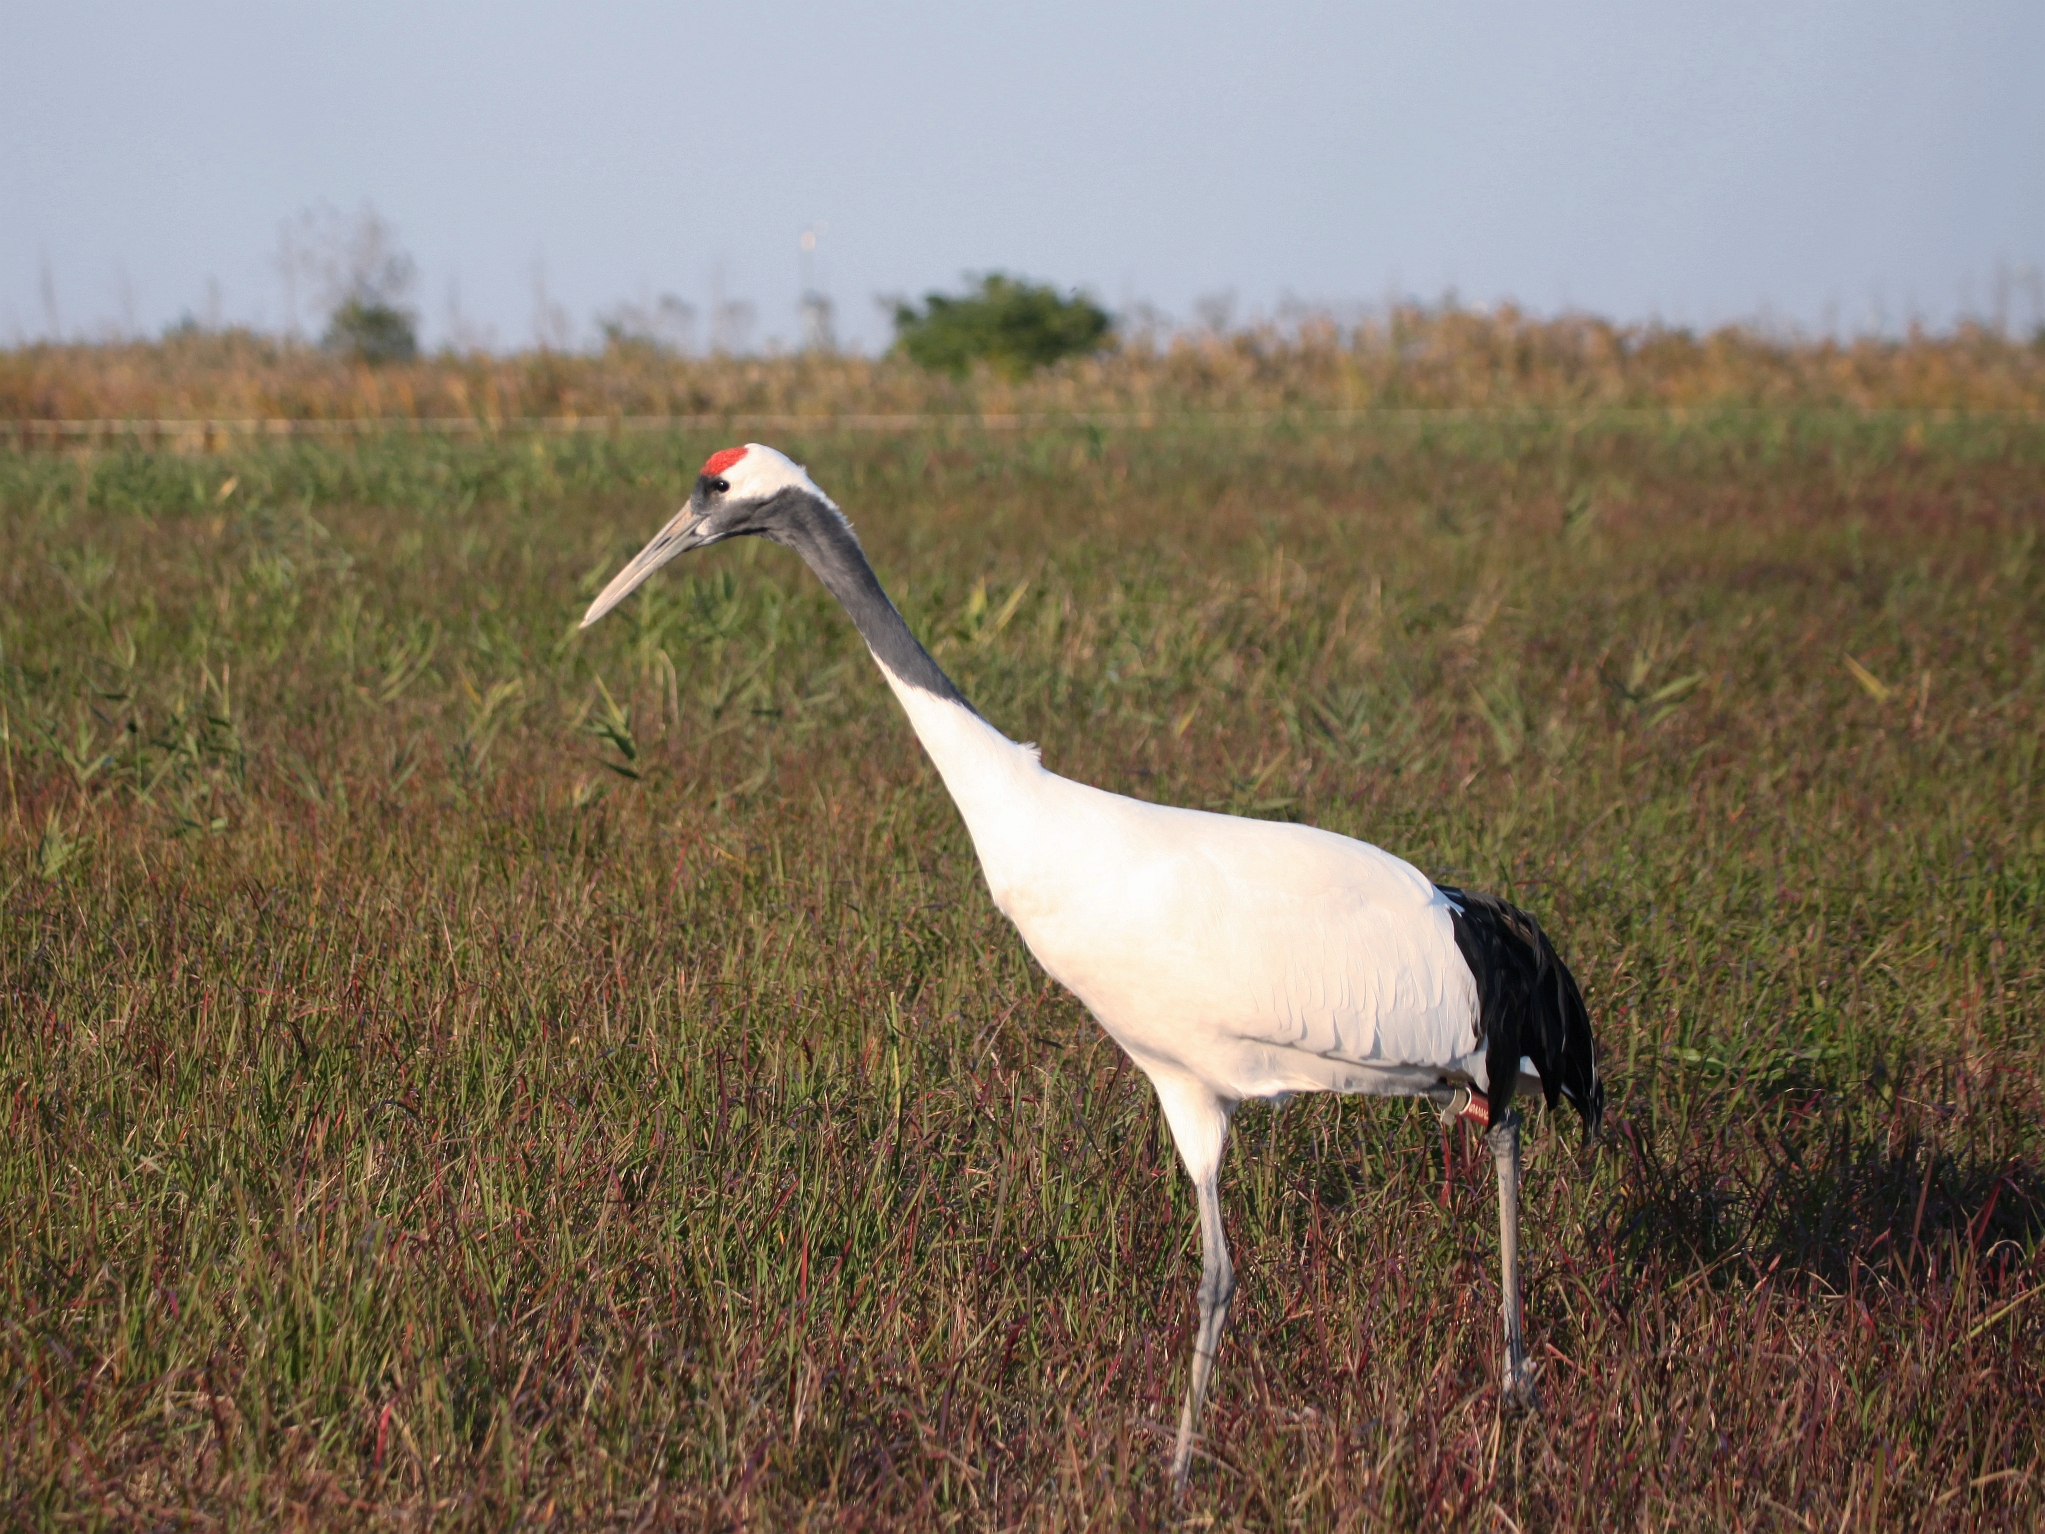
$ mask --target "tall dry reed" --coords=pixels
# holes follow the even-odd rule
[[[2045,338],[2020,343],[1979,325],[1901,339],[1809,340],[1731,326],[1703,334],[1575,316],[1540,320],[1507,306],[1489,312],[1403,307],[1355,327],[1322,319],[1291,326],[1133,341],[1094,359],[1071,362],[1016,383],[986,372],[961,381],[926,373],[898,359],[834,354],[690,358],[631,343],[598,352],[440,353],[403,366],[368,367],[299,343],[237,330],[114,345],[41,344],[0,352],[0,420],[264,418],[318,421],[381,418],[497,421],[536,417],[1258,411],[1394,408],[1829,408],[2040,412],[2045,409]]]

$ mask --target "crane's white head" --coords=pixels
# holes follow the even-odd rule
[[[597,596],[580,623],[587,628],[624,599],[655,570],[679,554],[736,536],[776,536],[799,509],[813,511],[820,505],[836,515],[836,508],[810,479],[804,468],[769,446],[752,443],[714,453],[704,464],[688,502]]]

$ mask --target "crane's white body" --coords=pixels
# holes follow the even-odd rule
[[[1378,848],[1324,830],[1146,803],[1066,779],[1044,769],[1035,748],[1014,743],[969,709],[905,682],[880,666],[966,822],[993,899],[1049,974],[1071,990],[1159,1087],[1176,1132],[1181,1111],[1312,1091],[1418,1095],[1451,1073],[1487,1085],[1473,978],[1455,944],[1447,897],[1416,869]]]

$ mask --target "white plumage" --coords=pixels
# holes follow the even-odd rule
[[[1179,1077],[1183,1090],[1232,1102],[1320,1090],[1413,1094],[1432,1087],[1445,1067],[1487,1083],[1475,1029],[1476,1001],[1471,975],[1456,949],[1447,898],[1418,870],[1378,848],[1319,829],[1145,803],[1068,780],[1043,768],[1036,749],[1011,742],[968,708],[914,688],[881,667],[967,824],[992,896],[1047,972],[1073,992],[1152,1079]]]
[[[965,820],[992,896],[1047,972],[1073,992],[1151,1080],[1199,1200],[1203,1250],[1199,1329],[1173,1464],[1175,1484],[1184,1485],[1200,1408],[1235,1282],[1221,1223],[1217,1178],[1230,1117],[1240,1103],[1313,1091],[1431,1096],[1449,1112],[1488,1122],[1500,1188],[1507,1397],[1532,1403],[1532,1374],[1521,1339],[1517,1271],[1518,1120],[1509,1103],[1522,1078],[1554,1100],[1567,1094],[1594,1129],[1603,1104],[1586,1015],[1574,982],[1531,917],[1490,898],[1442,888],[1389,852],[1327,831],[1144,803],[1062,778],[1044,768],[1035,747],[1012,742],[980,716],[927,656],[880,587],[844,517],[801,468],[772,449],[752,444],[711,457],[688,504],[590,605],[586,627],[675,554],[734,536],[759,535],[794,547],[848,610]],[[1493,1062],[1509,1062],[1510,1082],[1492,1081]]]

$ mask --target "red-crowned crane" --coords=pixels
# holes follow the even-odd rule
[[[1391,853],[1325,830],[1144,803],[1059,777],[1042,767],[1036,747],[1011,741],[976,712],[917,640],[879,583],[847,519],[799,466],[774,449],[752,443],[709,458],[687,504],[597,596],[582,621],[587,628],[676,555],[739,536],[759,536],[794,549],[848,612],[962,814],[994,900],[1047,972],[1072,991],[1150,1079],[1196,1194],[1203,1256],[1192,1367],[1171,1465],[1175,1490],[1184,1487],[1204,1396],[1235,1284],[1220,1212],[1218,1173],[1231,1117],[1241,1102],[1313,1091],[1422,1096],[1487,1128],[1500,1198],[1504,1394],[1509,1403],[1533,1405],[1533,1371],[1524,1351],[1518,1272],[1519,1117],[1510,1104],[1519,1083],[1570,1101],[1594,1134],[1604,1105],[1588,1015],[1576,982],[1532,917],[1497,898],[1437,885]]]

